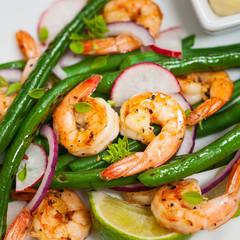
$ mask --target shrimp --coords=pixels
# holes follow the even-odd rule
[[[222,71],[218,71],[216,72],[209,72],[195,73],[189,74],[185,76],[179,77],[178,79],[181,85],[183,92],[182,90],[183,95],[187,97],[187,98],[191,97],[196,94],[197,100],[201,100],[201,95],[205,101],[201,104],[189,115],[187,120],[187,124],[191,126],[196,124],[205,118],[211,115],[221,108],[230,98],[233,92],[234,84],[226,72]],[[210,98],[206,100],[206,93],[210,88]]]
[[[120,133],[135,140],[138,140],[145,144],[149,144],[144,152],[138,152],[123,159],[111,165],[107,169],[100,173],[100,175],[103,179],[108,180],[114,179],[123,176],[125,177],[131,175],[141,172],[150,168],[159,166],[165,162],[175,154],[182,142],[186,128],[186,124],[185,113],[177,102],[171,97],[159,92],[147,92],[133,97],[123,104],[120,111]],[[153,129],[149,124],[160,124],[162,128],[161,132],[158,136],[154,136]]]
[[[235,214],[238,209],[240,200],[240,158],[235,165],[229,177],[225,193],[218,197],[210,200],[206,200],[196,205],[191,204],[184,200],[181,195],[184,193],[191,191],[201,193],[197,179],[187,179],[162,186],[160,188],[155,195],[151,205],[151,209],[159,225],[164,227],[170,230],[184,234],[193,234],[203,229],[214,230],[226,222]]]
[[[98,75],[94,75],[88,80],[84,84],[80,84],[69,93],[65,97],[55,110],[53,114],[53,127],[61,144],[67,148],[69,152],[73,155],[79,156],[94,155],[102,151],[112,142],[119,132],[119,119],[118,115],[104,99],[88,97],[86,96],[92,93],[102,78]],[[86,102],[92,105],[93,109],[84,113],[79,113],[75,111],[73,104],[77,103],[80,102]]]
[[[31,72],[36,64],[39,58],[42,54],[42,52],[39,45],[36,42],[27,32],[21,30],[16,33],[16,38],[19,48],[22,53],[28,60],[24,69],[21,80],[19,81],[22,83],[24,83],[28,76]]]
[[[89,212],[80,198],[74,191],[65,189],[58,191],[48,192],[44,199],[41,203],[39,207],[33,213],[33,220],[32,218],[34,232],[30,232],[32,236],[42,240],[55,239],[62,239],[81,240],[86,238],[89,232],[91,224],[91,220]]]
[[[6,95],[8,88],[9,87],[2,87],[4,88],[0,88],[0,121],[2,120],[6,113],[10,105],[11,105],[17,94],[15,93],[8,96],[9,95]]]
[[[153,199],[155,192],[156,194],[157,188],[153,188],[153,189],[143,191],[133,192],[122,192],[122,195],[123,199],[132,204],[137,204],[143,206],[147,206],[151,205],[151,203]]]
[[[133,21],[140,25],[141,25],[148,29],[152,36],[156,36],[158,35],[162,20],[162,14],[159,8],[155,3],[150,0],[112,0],[106,4],[103,11],[103,15],[107,23],[123,21]],[[104,54],[123,53],[127,52],[132,51],[142,46],[143,43],[131,36],[125,35],[121,35],[119,36],[110,38],[89,40],[83,41],[84,49],[83,54]]]

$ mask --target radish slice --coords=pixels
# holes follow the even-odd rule
[[[181,28],[179,27],[174,27],[161,32],[155,40],[155,44],[151,45],[150,48],[157,53],[172,57],[182,57],[182,45],[181,32]]]
[[[8,68],[10,69],[0,69],[0,76],[2,76],[6,81],[6,82],[10,83],[14,83],[19,82],[22,76],[22,70],[18,69],[14,69]]]
[[[106,25],[106,26],[109,31],[106,33],[105,34],[106,37],[113,36],[115,36],[123,34],[131,35],[135,37],[137,39],[142,42],[144,46],[149,46],[155,43],[155,41],[154,39],[147,29],[141,25],[139,25],[133,22],[114,22],[112,23]]]
[[[47,164],[47,156],[45,151],[43,147],[34,143],[31,143],[25,154],[24,158],[21,162],[16,175],[16,192],[22,191],[27,189],[34,185],[39,181],[41,180],[44,174]],[[18,176],[21,171],[24,171],[25,165],[26,163],[26,168],[27,172],[26,177],[24,181],[21,181]]]
[[[152,91],[157,91],[162,92],[167,94],[178,93],[182,90],[179,83],[175,76],[167,69],[154,63],[149,62],[145,62],[134,65],[130,67],[125,70],[118,76],[113,84],[111,91],[111,100],[116,102],[116,106],[121,106],[123,102],[127,100],[134,95],[145,92]]]
[[[82,61],[85,57],[85,56],[80,54],[76,54],[69,50],[67,50],[63,56],[61,58],[58,63],[61,68],[73,65]]]
[[[195,145],[196,131],[196,126],[193,126],[191,130],[187,129],[184,136],[184,139],[181,145],[176,154],[177,156],[187,154],[192,153]],[[173,97],[173,99],[177,101],[184,111],[185,111],[188,109],[192,110],[192,107],[184,97],[184,96],[179,93],[177,94],[170,94],[171,97]]]
[[[59,32],[63,29],[65,25],[69,23],[76,15],[85,5],[87,2],[87,0],[59,0],[55,2],[46,10],[44,12],[41,16],[38,25],[38,33],[44,26],[48,31],[48,38],[44,43],[44,45],[50,43]]]
[[[38,190],[33,198],[26,207],[27,208],[32,212],[38,207],[45,196],[50,186],[54,173],[57,161],[58,155],[58,144],[56,135],[52,129],[52,128],[47,125],[43,125],[41,129],[40,130],[40,135],[47,138],[49,143],[49,151],[48,162],[46,170],[43,178]]]
[[[65,79],[67,76],[66,72],[61,68],[59,64],[57,64],[52,70],[53,73],[61,80]]]

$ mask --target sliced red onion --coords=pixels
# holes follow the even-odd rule
[[[61,68],[59,64],[57,64],[52,70],[53,73],[61,80],[65,79],[67,76],[66,72]]]
[[[239,150],[234,157],[225,168],[221,173],[217,175],[214,179],[202,187],[201,190],[202,194],[204,194],[211,190],[213,188],[225,179],[230,173],[234,165],[238,160],[240,157],[240,150]]]
[[[181,27],[173,27],[175,28],[170,28],[162,32],[160,32],[158,37],[156,38],[155,39],[155,44],[151,45],[150,48],[157,53],[172,57],[181,57],[182,55],[182,46],[181,31]]]
[[[190,129],[192,130],[187,129],[184,136],[184,139],[181,145],[176,154],[177,156],[187,154],[192,153],[195,145],[196,133],[197,129],[196,126],[194,126]],[[178,93],[176,94],[171,94],[169,95],[178,102],[184,111],[185,111],[188,109],[192,110],[192,107],[184,97],[182,94]]]
[[[151,189],[153,188],[148,187],[141,183],[135,183],[137,184],[133,184],[122,186],[110,188],[117,191],[131,192],[146,191]]]
[[[106,37],[112,36],[116,36],[121,34],[125,34],[134,36],[137,39],[142,42],[144,46],[149,46],[154,44],[155,42],[154,38],[153,37],[146,28],[133,22],[113,22],[115,23],[110,23],[106,26],[109,31],[106,33],[105,34]]]
[[[68,66],[73,65],[82,61],[85,57],[85,56],[80,54],[76,54],[69,50],[67,50],[63,56],[61,58],[58,63],[60,67],[62,67],[63,68]]]
[[[1,76],[7,81],[5,82],[11,83],[15,83],[20,81],[22,76],[22,70],[18,69],[13,69],[9,68],[7,69],[0,69],[0,76]]]
[[[52,128],[47,125],[43,125],[40,131],[41,136],[45,137],[48,139],[49,145],[49,151],[48,162],[46,170],[43,178],[38,190],[33,198],[29,203],[26,208],[27,208],[32,212],[39,206],[46,194],[50,186],[54,173],[57,161],[58,155],[58,144],[56,135],[52,129]]]

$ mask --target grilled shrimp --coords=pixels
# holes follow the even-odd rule
[[[230,98],[232,94],[234,86],[233,81],[229,77],[227,73],[223,71],[219,71],[215,72],[210,72],[194,73],[186,75],[187,76],[177,77],[181,85],[183,94],[193,105],[193,97],[196,104],[195,100],[206,100],[201,104],[189,115],[187,120],[187,124],[191,126],[196,124],[205,118],[211,115],[221,108]],[[205,93],[210,89],[210,97],[208,100]]]
[[[74,191],[66,189],[58,192],[54,191],[52,192],[48,192],[46,196],[38,208],[33,213],[33,220],[32,218],[34,232],[30,232],[32,236],[42,240],[55,239],[55,240],[62,239],[81,240],[86,238],[89,232],[91,224],[91,221],[89,212],[80,198]]]
[[[189,203],[183,199],[181,195],[184,193],[192,191],[201,193],[197,180],[193,179],[188,179],[161,186],[155,195],[151,205],[152,211],[159,225],[164,227],[170,230],[184,234],[193,234],[203,229],[214,230],[226,222],[235,214],[238,209],[240,200],[240,158],[235,165],[229,177],[226,190],[224,194],[214,199],[202,201],[201,203],[194,205]]]
[[[90,79],[80,84],[69,93],[64,98],[54,111],[53,116],[53,127],[61,144],[66,147],[71,154],[78,156],[94,155],[102,151],[112,142],[119,132],[119,120],[118,115],[104,99],[88,97],[95,89],[97,85],[100,81],[101,77],[97,75],[93,75]],[[93,109],[87,112],[82,113],[76,112],[73,105],[79,102],[86,102],[92,105]]]
[[[16,33],[16,38],[19,48],[22,53],[28,60],[25,67],[23,71],[22,77],[20,82],[23,83],[24,83],[28,76],[31,72],[35,66],[38,60],[42,53],[42,52],[39,45],[36,42],[27,32],[21,30]]]
[[[107,23],[117,22],[122,21],[133,21],[140,25],[141,25],[148,29],[150,33],[155,37],[159,32],[162,20],[162,14],[159,8],[155,3],[150,0],[112,0],[105,5],[103,12],[104,17]],[[83,54],[104,54],[123,53],[127,52],[132,51],[142,46],[142,43],[138,40],[131,36],[125,35],[120,35],[120,36],[102,39],[98,39],[82,41],[84,46]],[[93,46],[97,46],[97,48]]]
[[[165,162],[175,154],[182,142],[186,128],[186,124],[185,113],[177,102],[171,97],[159,92],[147,92],[133,97],[123,104],[120,111],[120,133],[132,139],[140,141],[145,144],[149,144],[144,152],[138,152],[123,159],[113,164],[103,171],[100,175],[103,179],[108,180],[114,179],[123,176],[125,177],[131,175],[141,172],[150,168],[159,166]],[[149,124],[161,124],[162,129],[159,135],[155,136],[153,132],[153,128]]]

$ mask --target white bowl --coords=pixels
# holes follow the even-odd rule
[[[209,0],[191,0],[192,5],[195,12],[203,28],[207,31],[211,33],[213,33],[230,28],[235,27],[239,25],[240,27],[240,14],[236,14],[228,16],[221,17],[215,14],[212,9],[208,1]]]

